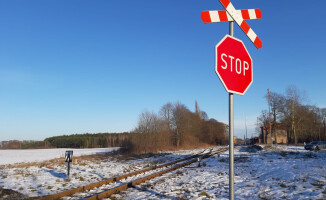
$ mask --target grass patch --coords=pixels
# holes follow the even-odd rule
[[[252,185],[247,185],[244,187],[255,187]]]
[[[199,196],[200,198],[200,196],[204,196],[208,198],[211,198],[210,195],[209,195],[204,191],[200,193]]]
[[[316,183],[312,183],[310,184],[314,186],[322,189],[322,188],[324,185],[324,183],[322,182],[318,182]]]
[[[183,172],[179,170],[175,173],[178,175],[183,175]]]
[[[190,194],[191,193],[189,189],[184,189],[184,193],[186,193]]]
[[[25,177],[28,177],[33,175],[31,174],[27,173],[22,175]]]
[[[225,174],[222,172],[220,172],[216,175],[221,176]]]

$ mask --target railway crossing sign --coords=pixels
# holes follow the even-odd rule
[[[201,14],[201,18],[204,23],[225,22],[226,21],[234,21],[232,17],[228,14],[226,10],[215,10],[213,11],[202,11]],[[237,14],[242,16],[243,19],[246,20],[260,19],[262,18],[262,14],[260,10],[261,9],[246,9],[244,10],[236,10]]]
[[[72,162],[73,151],[68,151],[68,149],[65,153],[65,162],[69,162],[68,163]]]
[[[247,23],[245,20],[258,19],[262,18],[262,13],[259,9],[237,10],[234,7],[230,0],[219,0],[220,2],[226,10],[227,11],[202,11],[201,14],[201,18],[204,23],[221,22],[229,21],[231,22],[235,21],[240,27],[242,30],[248,37],[253,43],[256,47],[258,49],[262,48],[262,42],[260,39],[252,29]]]
[[[244,95],[247,90],[252,83],[253,79],[253,71],[252,60],[249,54],[242,41],[233,37],[227,35],[215,46],[215,71],[225,88],[227,92],[242,95]]]
[[[226,35],[215,47],[215,70],[225,88],[229,94],[229,199],[234,200],[234,149],[233,138],[234,132],[233,93],[243,95],[252,83],[253,74],[252,65],[252,60],[242,41],[233,37],[234,21],[239,25],[242,30],[248,37],[256,47],[258,49],[262,48],[262,42],[256,34],[247,23],[245,20],[259,19],[263,16],[259,9],[240,10],[235,9],[230,0],[219,0],[225,9],[227,11],[202,11],[201,18],[204,23],[221,22],[230,21],[230,35]]]

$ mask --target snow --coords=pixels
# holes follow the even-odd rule
[[[0,165],[13,164],[17,163],[30,162],[37,162],[44,161],[56,158],[64,157],[66,149],[67,150],[73,150],[73,156],[89,155],[99,153],[104,153],[118,149],[119,148],[104,148],[82,149],[68,149],[61,148],[57,149],[43,149],[21,150],[0,150]]]
[[[255,151],[244,146],[235,146],[235,199],[326,199],[326,152],[308,152],[301,147],[291,146],[275,145],[271,148],[265,148],[261,151]],[[53,194],[99,181],[135,171],[157,164],[167,163],[203,151],[203,149],[197,149],[144,155],[133,157],[122,157],[114,154],[103,159],[77,160],[73,161],[69,180],[66,175],[66,165],[55,162],[51,165],[36,165],[22,168],[3,165],[0,169],[0,186],[18,191],[31,197]],[[229,186],[228,175],[228,151],[206,159],[201,162],[201,167],[196,163],[153,179],[115,195],[111,198],[123,199],[228,199]],[[112,188],[132,180],[142,177],[147,174],[141,174],[135,177],[131,177],[99,188],[95,188],[91,192],[77,194],[73,197],[67,197],[63,199],[79,199],[88,195],[92,192],[97,192],[104,188]],[[27,153],[24,159],[28,162],[35,161],[35,154],[46,157],[47,152],[43,150],[35,150],[28,160]],[[80,149],[79,154],[90,153],[86,150]],[[94,152],[104,152],[104,149],[98,151],[94,149]],[[62,156],[65,151],[57,152]],[[14,155],[13,150],[10,154]],[[214,147],[218,149],[223,147]],[[164,169],[156,169],[159,171]]]

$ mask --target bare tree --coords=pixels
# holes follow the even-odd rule
[[[174,108],[173,104],[169,102],[162,106],[159,112],[159,114],[161,117],[165,126],[163,127],[167,129],[169,133],[171,132],[172,122],[173,112]]]
[[[302,120],[302,116],[300,116],[298,112],[299,111],[298,107],[299,108],[305,98],[305,96],[304,92],[299,91],[295,86],[291,86],[287,88],[286,92],[287,100],[287,106],[289,111],[290,109],[291,119],[291,132],[293,136],[294,142],[296,144],[298,143],[297,130],[296,130],[298,125],[300,124]]]
[[[209,118],[206,112],[205,111],[201,111],[201,117],[204,121],[208,121],[209,119]]]
[[[326,139],[326,108],[319,108],[316,106],[307,105],[303,104],[308,101],[307,100],[305,92],[300,90],[293,86],[289,86],[284,95],[272,92],[270,92],[270,106],[272,114],[272,133],[275,128],[276,123],[279,123],[286,127],[288,131],[288,141],[296,144],[300,142],[316,140],[321,140]],[[261,126],[266,125],[267,119],[267,114],[265,110],[261,114],[259,118],[257,118],[257,130]],[[268,98],[267,94],[265,97]]]
[[[158,117],[155,113],[144,110],[139,116],[138,122],[138,126],[135,131],[135,132],[142,133],[157,133],[158,131],[160,122]]]
[[[266,126],[267,126],[269,121],[268,120],[268,111],[266,110],[262,110],[260,115],[257,119],[257,131],[258,129],[260,133],[261,131],[261,127]],[[264,135],[262,135],[263,139],[263,142],[266,143],[266,137],[265,132],[261,133]]]
[[[175,145],[178,147],[182,144],[184,135],[186,131],[187,123],[187,114],[190,112],[185,105],[178,102],[174,105],[173,113],[172,124],[175,134],[174,136],[175,138]]]
[[[271,110],[273,118],[271,119],[270,113],[269,116],[269,120],[270,128],[269,132],[271,132],[273,139],[275,137],[274,132],[275,134],[275,128],[277,123],[279,123],[279,115],[281,115],[282,111],[281,113],[283,102],[285,101],[285,97],[282,95],[268,90],[268,94],[265,95],[266,100],[268,101],[269,111]]]
[[[282,113],[282,107],[284,103],[285,99],[286,98],[282,95],[275,92],[271,92],[271,90],[269,94],[270,98],[270,106],[273,118],[271,122],[275,124],[279,122],[279,117]],[[268,95],[265,95],[266,100],[268,101]]]
[[[322,108],[321,110],[320,108],[320,117],[323,127],[323,136],[325,141],[326,139],[326,108]]]

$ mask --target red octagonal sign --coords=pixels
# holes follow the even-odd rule
[[[216,58],[215,65],[215,70],[220,79],[224,86],[227,92],[242,95],[244,95],[247,90],[251,84],[253,80],[253,67],[252,60],[249,54],[242,41],[231,36],[227,35],[215,46],[215,54]]]

